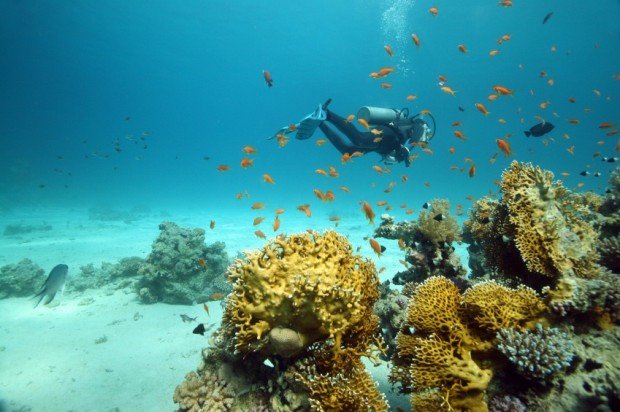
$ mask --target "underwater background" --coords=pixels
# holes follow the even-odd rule
[[[200,294],[176,301],[132,293],[136,284],[118,283],[125,269],[101,265],[124,258],[153,256],[164,232],[201,243],[187,271],[213,266],[213,279],[244,251],[260,248],[277,235],[334,229],[349,237],[353,250],[376,263],[381,281],[391,280],[402,267],[403,255],[394,236],[381,257],[368,241],[386,212],[397,221],[416,220],[433,199],[449,199],[450,205],[443,213],[462,225],[475,199],[501,197],[497,183],[514,159],[550,171],[576,194],[591,191],[603,197],[618,163],[620,111],[620,1],[509,1],[317,0],[310,2],[278,1],[34,1],[0,0],[0,231],[0,286],[0,396],[0,410],[175,410],[172,394],[187,372],[195,369],[207,340],[199,338],[179,315],[204,316],[202,306],[181,307],[205,301]],[[408,108],[412,114],[429,111],[436,120],[435,135],[426,149],[412,147],[413,163],[385,166],[375,152],[345,162],[318,130],[310,140],[289,139],[284,145],[272,138],[279,129],[297,122],[330,97],[332,111],[345,117],[365,106]],[[61,263],[69,264],[68,290],[56,306],[33,308],[29,297],[37,292],[54,266]],[[410,409],[409,398],[389,388],[386,367],[372,374],[394,408]],[[224,286],[210,290],[209,323],[216,329],[225,309],[219,302],[229,290]],[[542,121],[556,125],[548,135],[528,137],[523,133]],[[31,258],[27,286],[20,286],[15,263]],[[370,203],[377,216],[371,226],[359,205]],[[469,266],[467,244],[454,244],[465,267]],[[385,66],[394,72],[378,80],[369,75]],[[332,202],[318,199],[314,189],[335,193]],[[106,354],[84,349],[93,343],[109,345]],[[257,237],[256,217],[266,217],[262,227],[267,240]],[[109,329],[127,315],[126,329],[116,334]],[[489,100],[497,84],[513,92]],[[98,368],[80,368],[83,359],[98,358]],[[508,141],[512,154],[504,155],[495,140]],[[165,350],[148,352],[156,335]],[[297,207],[306,204],[313,210],[310,219]],[[62,361],[73,366],[56,379]],[[143,368],[150,371],[137,380],[131,372]],[[274,87],[267,86],[262,71],[271,73]],[[316,172],[336,168],[337,178]],[[134,261],[122,267],[137,270],[141,263]],[[483,115],[475,103],[482,103],[490,113]],[[252,159],[253,166],[241,167],[243,158]],[[43,363],[33,353],[50,354]],[[165,357],[165,365],[147,360]],[[276,184],[265,182],[264,173],[272,177]],[[205,233],[183,231],[201,227]],[[257,153],[243,153],[248,145]]]

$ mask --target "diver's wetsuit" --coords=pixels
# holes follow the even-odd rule
[[[388,125],[377,125],[375,128],[383,133],[376,135],[370,132],[361,132],[353,125],[340,116],[326,109],[325,109],[327,117],[325,122],[322,122],[319,126],[320,129],[335,147],[343,154],[347,153],[351,154],[356,151],[364,153],[375,152],[385,157],[393,153],[395,160],[399,162],[404,161],[409,166],[409,152],[404,146],[407,139],[396,127]],[[329,127],[326,122],[330,122],[342,133],[349,139],[348,143],[344,138]]]

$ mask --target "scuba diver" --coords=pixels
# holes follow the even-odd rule
[[[420,113],[409,118],[409,110],[405,108],[401,110],[366,106],[362,107],[358,112],[357,118],[364,120],[372,131],[361,132],[349,121],[327,109],[332,99],[328,99],[325,103],[321,105],[311,114],[302,119],[296,128],[284,127],[278,133],[287,134],[297,130],[296,139],[305,140],[312,136],[317,127],[321,130],[332,144],[341,154],[359,152],[363,153],[376,152],[382,157],[382,161],[387,164],[402,162],[408,167],[411,163],[410,154],[407,145],[424,144],[428,143],[434,135],[435,121],[431,114],[427,115],[432,119],[433,128],[431,129]],[[331,128],[327,123],[331,123],[344,137]]]

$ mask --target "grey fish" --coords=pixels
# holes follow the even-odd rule
[[[187,315],[183,314],[180,315],[180,316],[183,322],[191,322],[196,321],[197,317],[195,317],[193,318]]]
[[[549,12],[544,18],[542,24],[546,24],[548,20],[552,17],[553,13],[554,12]]]
[[[45,305],[49,304],[54,298],[56,294],[59,290],[63,289],[65,284],[66,278],[68,271],[68,266],[65,264],[57,264],[51,271],[42,288],[40,292],[33,297],[41,297],[35,306],[35,309],[41,302],[46,297]]]
[[[524,134],[525,132],[526,137],[535,136],[535,137],[539,137],[550,132],[554,129],[554,125],[549,122],[542,122],[530,128],[529,131],[525,131]]]

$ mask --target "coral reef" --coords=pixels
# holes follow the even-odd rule
[[[3,233],[4,236],[16,236],[30,233],[35,232],[45,232],[53,230],[53,228],[50,224],[43,223],[39,225],[28,225],[21,223],[17,224],[7,225],[4,230]]]
[[[396,274],[393,279],[394,284],[402,285],[408,282],[420,282],[431,276],[441,275],[453,278],[464,277],[466,272],[452,244],[461,240],[461,231],[455,218],[450,215],[450,206],[448,201],[444,199],[436,199],[431,201],[428,210],[421,210],[417,222],[404,222],[394,223],[393,218],[387,215],[381,215],[382,221],[380,225],[375,231],[375,236],[393,239],[399,239],[399,244],[405,251],[406,255],[405,260],[409,266],[407,270]]]
[[[616,274],[620,274],[620,236],[609,236],[611,237],[604,238],[600,240],[597,245],[597,250],[600,256],[599,263],[607,268]]]
[[[118,263],[103,262],[98,269],[91,263],[80,267],[80,273],[69,278],[67,282],[67,290],[80,292],[89,289],[99,289],[106,288],[113,289],[132,288],[137,279],[138,272],[140,268],[144,263],[144,259],[137,257],[122,258]]]
[[[346,238],[331,230],[321,235],[314,232],[278,237],[266,244],[260,251],[250,252],[242,259],[237,259],[228,269],[229,280],[233,283],[233,291],[227,298],[222,327],[213,335],[211,348],[203,350],[203,362],[196,373],[191,373],[175,392],[175,401],[181,405],[181,410],[206,411],[212,391],[219,394],[230,391],[235,394],[233,402],[228,407],[232,410],[250,410],[267,406],[271,410],[353,411],[360,410],[388,411],[387,403],[360,360],[361,355],[376,360],[375,353],[383,347],[377,327],[379,322],[372,308],[379,295],[377,274],[372,262],[352,253],[352,248]]]
[[[486,411],[485,394],[493,375],[493,370],[489,361],[494,349],[495,334],[505,325],[524,328],[541,317],[545,306],[532,290],[524,288],[512,290],[492,282],[484,282],[473,286],[461,295],[457,286],[446,277],[431,277],[415,289],[408,306],[407,320],[397,337],[398,349],[393,359],[394,367],[390,374],[390,380],[394,383],[398,382],[402,385],[401,390],[407,393],[413,392],[411,407],[426,410],[459,410]]]
[[[160,233],[152,246],[152,250],[145,262],[139,270],[141,277],[136,284],[136,289],[141,302],[150,303],[162,302],[174,304],[188,304],[204,302],[208,300],[210,295],[215,292],[229,292],[215,287],[214,280],[223,274],[229,262],[224,243],[216,242],[205,246],[205,231],[201,229],[192,229],[182,228],[172,222],[164,222],[159,225]],[[220,286],[223,282],[218,282],[216,286]]]
[[[406,295],[390,288],[388,280],[380,285],[380,298],[376,303],[374,309],[375,314],[380,318],[380,324],[381,334],[387,347],[385,354],[381,356],[385,359],[390,359],[393,355],[396,349],[396,337],[398,332],[401,328],[406,318],[407,306],[409,299]]]
[[[492,397],[488,403],[489,412],[527,412],[526,406],[519,398],[509,395],[504,395],[502,396],[496,396]]]
[[[0,268],[0,299],[11,297],[18,297],[31,296],[37,293],[45,280],[45,271],[29,259],[23,259],[17,263],[5,265]]]
[[[539,323],[531,330],[520,331],[512,328],[500,330],[497,334],[497,348],[510,360],[520,373],[529,378],[541,381],[546,381],[553,375],[568,368],[574,356],[572,344],[567,334],[556,328],[545,328]]]

